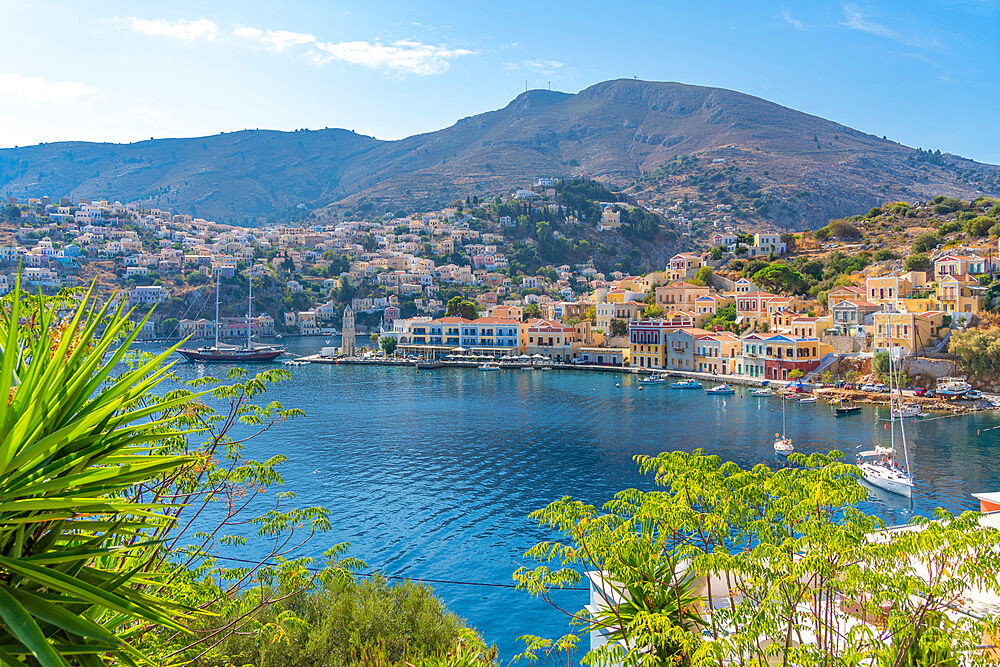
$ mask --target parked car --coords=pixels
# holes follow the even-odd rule
[[[888,392],[888,387],[885,385],[880,383],[875,385],[874,386],[873,391],[881,393],[885,393]]]
[[[929,391],[925,388],[918,388],[913,390],[913,395],[917,397],[925,397],[928,392]]]
[[[845,382],[841,380],[839,380],[834,383],[834,387],[837,388],[844,388],[845,386]]]
[[[965,398],[969,399],[976,400],[983,398],[982,392],[978,390],[972,389],[965,393]]]
[[[844,384],[844,388],[850,390],[854,390],[855,388],[855,384],[851,382],[848,382]]]
[[[875,385],[870,383],[865,383],[860,386],[860,390],[862,391],[866,391],[870,392],[875,390]]]

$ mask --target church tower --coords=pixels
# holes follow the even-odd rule
[[[342,326],[342,335],[341,354],[350,357],[354,356],[356,351],[355,346],[355,324],[354,315],[350,305],[346,305],[344,311]]]

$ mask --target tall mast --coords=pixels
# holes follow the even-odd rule
[[[252,259],[248,269],[248,300],[247,323],[247,350],[251,349],[251,328],[252,306]]]
[[[891,329],[890,327],[889,340],[889,349],[888,353],[889,361],[889,387],[890,401],[889,405],[890,409],[890,420],[889,424],[890,430],[890,437],[893,458],[895,454],[894,443],[894,430],[895,420],[893,416],[894,405],[893,400],[893,371],[892,338]]]
[[[904,453],[904,459],[906,467],[907,476],[912,476],[911,474],[908,453],[908,449],[905,436],[905,431],[904,420],[902,414],[902,396],[900,382],[897,380],[897,389],[899,394],[898,399],[900,410],[900,421],[901,437]],[[902,372],[900,367],[900,381]]]
[[[217,284],[216,297],[215,328],[215,348],[218,348],[219,344],[219,294],[220,276],[220,272],[216,271]]]

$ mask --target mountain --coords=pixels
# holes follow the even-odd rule
[[[1000,194],[1000,168],[947,154],[921,151],[732,90],[670,83],[614,79],[573,94],[541,90],[524,92],[504,108],[462,119],[451,127],[394,141],[382,141],[343,130],[282,132],[246,131],[200,138],[153,140],[129,144],[60,143],[0,150],[0,194],[106,196],[232,222],[254,222],[269,216],[285,217],[300,204],[322,216],[340,213],[380,213],[401,208],[411,210],[449,203],[458,197],[510,191],[540,176],[591,176],[628,189],[636,197],[667,203],[685,196],[710,204],[731,202],[746,215],[790,225],[816,225],[887,201],[924,199],[939,194],[967,198]]]

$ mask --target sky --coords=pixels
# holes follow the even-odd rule
[[[0,147],[68,140],[128,142],[157,137],[197,136],[250,128],[285,129],[340,127],[387,140],[447,127],[461,118],[504,106],[527,87],[575,92],[607,79],[634,77],[734,89],[916,147],[942,150],[985,162],[1000,164],[1000,0],[910,0],[906,2],[843,2],[744,0],[575,2],[354,0],[198,2],[1,0],[0,13]]]

